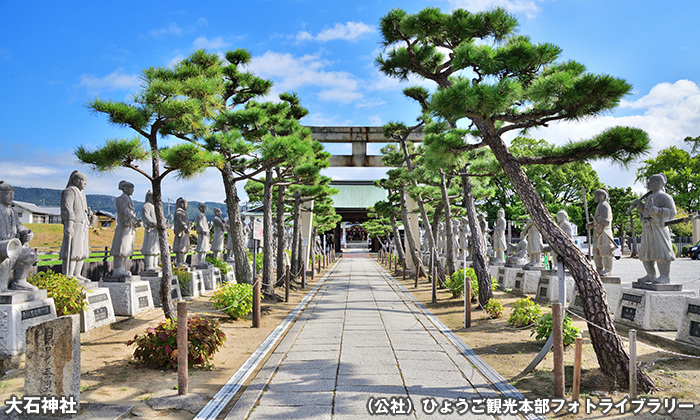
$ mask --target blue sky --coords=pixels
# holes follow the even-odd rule
[[[304,0],[268,1],[202,2],[163,1],[131,2],[9,2],[4,5],[0,37],[0,80],[2,96],[0,116],[0,179],[15,185],[27,187],[64,188],[71,170],[78,168],[90,176],[86,193],[118,195],[117,182],[125,178],[137,185],[134,197],[140,201],[149,187],[145,177],[126,169],[100,176],[77,162],[72,151],[79,145],[98,147],[106,138],[133,137],[131,131],[110,126],[104,116],[92,115],[84,105],[91,98],[125,100],[139,88],[141,70],[148,66],[168,66],[200,47],[222,53],[229,49],[247,48],[254,57],[250,70],[275,82],[274,92],[296,91],[311,114],[301,122],[307,125],[342,125],[375,126],[394,120],[413,122],[417,108],[402,97],[403,84],[380,75],[373,60],[381,51],[377,27],[380,17],[396,6],[414,13],[429,5],[446,11],[460,7],[476,11],[504,5],[520,20],[520,32],[539,42],[551,42],[564,48],[563,58],[583,62],[591,72],[609,74],[629,80],[635,90],[614,113],[575,124],[558,124],[532,132],[531,136],[557,143],[591,137],[609,125],[628,125],[643,128],[650,134],[655,151],[674,145],[682,146],[682,138],[700,135],[700,80],[697,72],[700,56],[699,1],[658,2],[585,0],[524,0],[366,1],[340,2]],[[187,183],[171,177],[164,183],[164,197],[174,199],[180,196],[199,201],[225,201],[219,172],[211,171]],[[634,166],[630,172],[603,162],[593,164],[604,183],[614,186],[632,186],[634,181]],[[337,168],[326,173],[336,179],[374,179],[382,176],[383,170]],[[350,146],[331,151],[349,155]]]

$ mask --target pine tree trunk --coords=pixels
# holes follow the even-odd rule
[[[395,216],[392,213],[390,216],[390,222],[392,226],[393,232],[397,242],[397,252],[399,257],[401,261],[405,261],[405,255],[401,245],[399,232]],[[404,225],[404,231],[406,236],[406,225]]]
[[[408,213],[405,197],[405,190],[402,186],[399,191],[400,201],[401,216],[409,251],[413,260],[414,264],[416,270],[422,270],[424,276],[429,274],[425,272],[425,268],[423,265],[419,248],[417,245],[416,237],[413,232],[409,222]]]
[[[156,229],[158,234],[162,274],[160,288],[159,292],[164,316],[168,319],[176,318],[176,313],[172,301],[171,293],[172,273],[172,267],[170,257],[170,250],[167,233],[167,225],[163,209],[159,157],[156,133],[149,140],[151,150],[152,176],[151,182],[152,188],[152,196],[156,218]]]
[[[247,253],[247,246],[248,238],[243,236],[242,218],[241,218],[239,201],[235,179],[230,163],[228,161],[220,170],[222,176],[226,197],[227,212],[229,221],[229,231],[228,233],[231,237],[233,248],[234,266],[236,282],[243,283],[252,284],[252,274],[249,263]]]
[[[268,168],[265,172],[263,203],[263,268],[262,291],[266,296],[274,296],[273,265],[273,250],[272,227],[272,199],[273,177],[272,169]]]
[[[517,161],[500,138],[494,135],[485,139],[519,196],[539,231],[555,252],[562,258],[572,274],[581,298],[585,317],[589,322],[614,333],[609,333],[599,328],[589,326],[589,333],[601,370],[612,377],[624,388],[629,382],[629,357],[625,350],[621,339],[617,334],[614,320],[607,303],[603,284],[598,273],[583,254],[558,226]],[[654,389],[654,384],[650,377],[640,369],[637,370],[638,388],[645,393]],[[483,133],[489,131],[479,129]]]
[[[463,205],[466,210],[472,238],[472,262],[473,268],[476,274],[479,287],[479,303],[484,307],[493,296],[491,284],[491,276],[489,272],[488,261],[486,257],[486,246],[484,242],[484,237],[477,219],[470,179],[466,175],[462,175],[462,180],[464,200]]]
[[[285,259],[283,258],[284,250],[284,211],[285,207],[284,202],[284,196],[286,187],[283,185],[278,186],[278,192],[276,214],[277,237],[276,250],[276,272],[277,279],[276,286],[280,287],[284,286],[284,278],[283,273],[285,273]]]
[[[442,202],[438,202],[438,203],[435,207],[431,231],[434,239],[433,244],[435,245],[431,251],[434,256],[434,264],[437,270],[438,283],[439,287],[444,287],[445,277],[445,273],[441,263],[439,259],[439,248],[437,242],[439,231],[439,222],[442,216],[444,206]],[[427,218],[427,212],[426,215]]]
[[[455,257],[454,240],[451,210],[444,171],[440,168],[439,172],[441,181],[441,190],[445,215],[445,224],[446,256],[445,267],[446,277],[451,276],[455,271]]]
[[[293,276],[301,275],[302,264],[301,263],[301,223],[300,219],[301,195],[299,191],[295,191],[294,194],[293,222],[292,241],[291,271]]]

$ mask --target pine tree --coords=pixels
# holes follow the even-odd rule
[[[87,105],[97,114],[106,114],[111,124],[132,129],[138,135],[131,139],[111,139],[94,151],[82,146],[77,147],[75,153],[79,160],[90,165],[97,171],[111,171],[119,167],[129,168],[146,177],[151,183],[156,217],[161,259],[162,275],[160,295],[164,313],[167,318],[175,317],[171,296],[172,269],[163,207],[161,184],[164,177],[175,171],[180,178],[193,178],[214,162],[212,156],[190,142],[208,132],[207,120],[213,117],[220,106],[218,93],[222,90],[219,75],[220,60],[217,55],[198,50],[171,68],[151,67],[142,71],[143,83],[142,89],[128,102],[117,102],[96,98]],[[169,147],[161,147],[157,140],[163,136],[170,136],[187,142]],[[150,159],[150,172],[137,164]]]
[[[506,133],[545,126],[555,121],[575,121],[613,109],[632,87],[624,80],[610,76],[587,73],[584,65],[573,61],[557,62],[562,52],[558,46],[549,43],[533,44],[527,36],[517,34],[517,19],[503,9],[497,8],[486,12],[472,13],[459,8],[446,15],[437,8],[427,8],[414,15],[395,8],[381,19],[382,42],[388,52],[375,60],[379,68],[386,75],[405,80],[412,74],[436,82],[437,90],[432,96],[430,106],[436,114],[452,124],[465,118],[478,135],[466,140],[459,150],[464,152],[482,147],[489,147],[518,194],[535,224],[555,252],[564,259],[574,278],[583,302],[584,313],[588,321],[603,328],[588,328],[601,370],[614,377],[624,385],[628,380],[628,356],[616,331],[614,322],[606,301],[602,282],[596,270],[558,226],[524,172],[521,165],[537,163],[559,164],[584,159],[607,158],[625,164],[649,149],[647,135],[642,130],[615,126],[590,140],[575,142],[556,148],[546,155],[515,158],[502,138]],[[646,391],[653,390],[653,383],[647,374],[638,370],[639,389]]]

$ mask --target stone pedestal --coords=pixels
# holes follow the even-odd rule
[[[109,277],[105,277],[105,281],[99,283],[100,287],[104,287],[109,288],[112,300],[115,315],[132,317],[140,313],[154,309],[153,299],[149,282],[141,280],[139,276],[129,276],[127,281],[108,281]]]
[[[541,302],[547,304],[559,302],[559,279],[557,275],[544,275],[539,277],[537,288],[537,292],[535,296],[535,301]],[[566,288],[566,294],[565,299],[568,303],[572,294],[571,292],[574,287],[574,283],[573,278],[569,276],[565,276]]]
[[[203,274],[201,270],[194,269],[190,269],[191,282],[187,283],[182,283],[180,287],[182,297],[186,299],[190,299],[201,296],[205,292]]]
[[[691,344],[696,346],[700,346],[700,298],[686,298],[682,310],[682,318],[679,323],[676,340]]]
[[[695,292],[691,291],[653,291],[634,288],[622,288],[619,303],[615,313],[615,321],[630,326],[650,331],[677,331],[679,321],[683,316],[683,311],[687,309],[685,302],[686,297],[696,297]]]
[[[142,280],[149,282],[154,306],[162,306],[160,295],[160,290],[162,279],[162,273],[157,273],[154,275],[148,272],[142,272],[141,275]],[[171,298],[173,302],[182,300],[182,296],[177,276],[173,276],[171,283]]]
[[[607,303],[611,314],[615,315],[619,304],[622,285],[614,283],[604,283]],[[578,313],[583,313],[583,309],[580,295],[577,288],[574,283],[574,287],[570,299],[570,309]],[[624,285],[625,289],[630,286]]]
[[[683,286],[680,284],[658,284],[648,283],[632,282],[632,288],[636,289],[654,291],[665,292],[669,292],[682,291]]]
[[[19,291],[0,293],[0,358],[10,358],[24,353],[26,346],[25,335],[28,328],[46,321],[54,320],[57,316],[53,298],[48,298],[45,289],[34,292]]]
[[[92,329],[107,324],[115,323],[115,314],[110,292],[110,288],[101,287],[97,287],[87,290],[86,297],[87,306],[85,310],[81,311],[80,318],[80,332],[86,332]]]
[[[201,270],[203,279],[204,287],[205,290],[210,291],[216,290],[221,287],[222,282],[221,280],[220,269],[213,267],[203,270]]]
[[[235,273],[233,269],[232,269],[224,276],[222,276],[222,279],[223,283],[230,284],[234,284],[238,283],[236,281]]]
[[[55,397],[59,399],[72,397],[76,404],[73,408],[78,412],[80,401],[80,346],[79,315],[67,315],[31,327],[26,330],[26,364],[24,390],[24,394],[30,396]]]
[[[513,281],[513,290],[516,290],[524,294],[533,295],[537,294],[537,288],[539,281],[540,275],[540,271],[538,270],[527,271],[523,270],[516,270],[515,275]]]
[[[495,277],[499,283],[502,289],[514,289],[516,282],[516,277],[517,273],[523,273],[520,268],[503,267],[499,267],[497,270],[497,275],[493,277]],[[522,275],[517,279],[520,280],[522,286],[522,280],[524,279],[524,275]]]

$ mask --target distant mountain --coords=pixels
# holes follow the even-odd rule
[[[43,207],[59,207],[62,190],[41,188],[28,188],[15,186],[15,200],[31,203]],[[91,194],[86,195],[88,206],[94,211],[102,210],[116,215],[116,197],[114,196]],[[226,205],[222,203],[209,202],[205,202],[207,209],[206,215],[209,220],[213,220],[213,208],[220,208],[226,218]],[[188,207],[187,211],[188,217],[191,221],[197,215],[199,202],[195,201],[188,201]],[[137,213],[140,212],[144,202],[138,201],[134,201],[134,206]],[[175,202],[170,202],[170,214],[172,215],[175,211]],[[166,216],[168,216],[168,203],[163,201],[163,205]]]

